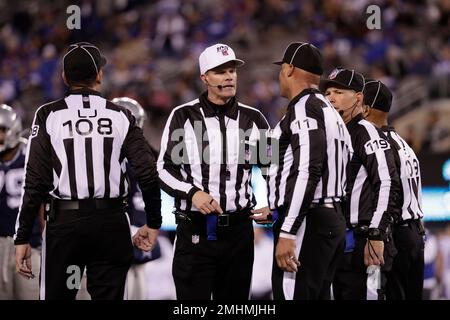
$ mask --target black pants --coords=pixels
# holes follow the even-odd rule
[[[178,300],[184,300],[227,300],[231,299],[240,300],[248,300],[249,296],[254,254],[254,238],[252,221],[247,219],[238,224],[226,227],[217,227],[217,240],[206,240],[206,227],[203,223],[200,227],[197,222],[180,222],[177,227],[174,258],[172,271]]]
[[[364,263],[364,250],[367,240],[367,235],[362,236],[354,235],[355,246],[353,251],[344,254],[339,262],[333,282],[333,292],[335,300],[366,300],[372,297],[368,297],[367,280],[367,267]],[[396,255],[396,250],[392,240],[390,237],[389,241],[385,241],[384,252],[384,257],[385,263],[381,268],[381,281],[380,285],[381,289],[376,291],[374,299],[384,300],[385,296],[387,277],[387,272],[391,270],[394,256]]]
[[[394,230],[394,240],[398,253],[394,260],[392,270],[388,273],[387,296],[388,300],[422,300],[424,273],[424,250],[423,229],[420,224],[421,222],[417,220],[397,226]]]
[[[45,237],[42,251],[41,286],[40,290],[42,299],[50,300],[55,299],[74,300],[78,290],[78,286],[86,266],[87,270],[87,289],[93,300],[98,299],[118,300],[124,298],[125,280],[133,257],[133,253],[128,221],[123,209],[105,210],[98,209],[93,212],[83,212],[75,210],[70,210],[57,212],[55,220],[46,224]],[[58,219],[71,214],[72,219]]]
[[[330,299],[330,287],[339,258],[342,254],[344,248],[345,234],[345,221],[339,204],[334,208],[315,208],[309,210],[297,234],[296,253],[301,264],[297,273],[282,271],[278,266],[275,257],[273,261],[272,282],[274,300],[305,300]],[[274,226],[274,253],[277,245],[280,230],[285,214],[284,210],[280,207],[279,214],[283,218],[278,220]]]

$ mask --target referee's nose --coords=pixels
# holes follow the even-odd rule
[[[237,73],[236,69],[229,69],[225,71],[226,79],[226,80],[233,81],[237,74]]]
[[[334,105],[336,101],[335,98],[334,93],[331,91],[327,91],[325,94],[326,99],[335,107],[335,105]]]

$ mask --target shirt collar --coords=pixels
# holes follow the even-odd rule
[[[83,88],[73,89],[69,88],[66,93],[66,96],[74,94],[90,95],[94,95],[101,96],[100,92],[97,91],[87,87],[81,87]]]
[[[291,99],[291,100],[289,103],[288,108],[295,105],[302,97],[307,95],[310,94],[314,94],[321,93],[318,89],[312,88],[305,88],[307,89],[303,89],[298,95]]]
[[[360,113],[358,114],[350,120],[347,124],[347,128],[354,126],[361,120],[364,119],[363,115],[364,114]]]
[[[386,132],[389,131],[395,131],[395,128],[392,126],[386,125],[388,126],[383,126],[381,129],[381,130]]]
[[[227,103],[224,105],[217,105],[208,100],[207,95],[207,91],[201,94],[200,99],[201,106],[204,112],[205,117],[215,117],[219,115],[223,114],[229,118],[236,120],[238,113],[238,104],[236,98],[234,97]]]

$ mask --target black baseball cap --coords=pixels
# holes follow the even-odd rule
[[[389,112],[392,102],[393,97],[391,92],[388,87],[379,80],[369,79],[366,83],[364,90],[364,104],[369,106],[371,108],[380,110],[384,112]]]
[[[336,87],[345,89],[349,90],[353,90],[357,92],[363,92],[364,88],[365,82],[364,76],[360,73],[359,73],[354,70],[350,70],[343,68],[335,68],[330,74],[327,79],[320,81],[319,87],[320,91],[325,92],[327,88],[331,87]]]
[[[96,76],[102,67],[106,64],[107,60],[96,46],[87,42],[80,42],[75,44],[70,45],[68,51],[63,58],[63,69],[67,79],[73,81],[81,81],[90,79]]]
[[[309,43],[305,42],[296,42],[288,45],[286,49],[283,57],[281,61],[274,62],[274,64],[280,65],[284,63],[291,64],[298,68],[312,73],[318,75],[322,75],[323,71],[323,66],[322,68],[323,61],[322,56],[319,50],[313,45]]]

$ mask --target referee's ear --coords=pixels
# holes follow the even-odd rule
[[[357,102],[359,106],[364,107],[364,96],[362,92],[357,92],[355,96],[357,100]]]
[[[96,84],[100,85],[102,81],[103,77],[103,71],[101,68],[96,77]]]
[[[200,75],[200,78],[203,83],[207,86],[208,86],[208,82],[205,74]]]
[[[366,118],[370,115],[371,111],[371,109],[368,105],[364,104],[363,105],[363,114],[364,118]]]
[[[287,67],[288,71],[287,69],[287,77],[291,77],[293,74],[296,68],[293,64],[288,64]]]

